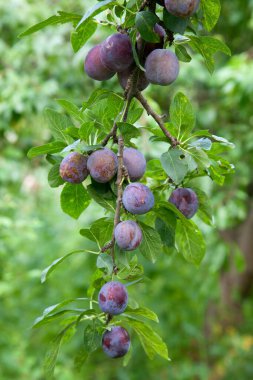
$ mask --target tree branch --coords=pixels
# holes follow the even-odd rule
[[[153,118],[157,123],[163,132],[166,137],[170,140],[172,147],[175,147],[180,144],[180,143],[166,128],[162,119],[162,117],[157,114],[151,107],[148,103],[147,101],[141,93],[142,92],[137,92],[137,94],[135,96],[139,101],[142,105],[145,110],[146,110],[147,114],[153,117]]]

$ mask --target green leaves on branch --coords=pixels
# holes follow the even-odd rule
[[[89,205],[91,200],[89,194],[82,184],[75,184],[73,185],[69,183],[66,183],[61,193],[61,207],[64,212],[75,219],[78,219],[81,214]]]
[[[154,32],[154,25],[160,21],[158,17],[153,13],[149,11],[141,11],[143,12],[138,12],[136,15],[135,23],[136,27],[140,34],[142,38],[146,41],[155,43],[160,41],[160,37]]]
[[[219,18],[221,9],[220,0],[201,0],[201,7],[203,15],[203,24],[207,31],[209,32],[213,29],[217,22]]]

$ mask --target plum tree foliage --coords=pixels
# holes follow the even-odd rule
[[[71,252],[53,262],[42,274],[42,283],[65,260],[76,253],[91,252],[97,255],[97,266],[87,291],[88,308],[75,310],[70,317],[61,310],[70,301],[65,301],[45,313],[35,322],[35,326],[51,323],[59,317],[64,319],[65,327],[56,338],[59,345],[66,332],[73,326],[77,327],[92,321],[92,333],[101,337],[94,348],[94,341],[89,343],[92,347],[89,354],[101,346],[107,355],[114,358],[123,356],[129,352],[125,365],[130,358],[130,336],[125,327],[138,336],[145,351],[151,359],[157,354],[169,360],[167,347],[158,334],[153,333],[147,319],[159,321],[154,312],[138,305],[139,299],[132,300],[131,287],[144,279],[142,266],[138,261],[140,255],[154,263],[161,253],[170,254],[177,251],[190,263],[200,265],[205,253],[205,240],[199,228],[199,220],[212,225],[211,211],[206,209],[206,195],[196,187],[195,179],[206,176],[219,184],[223,183],[225,177],[233,172],[233,166],[222,156],[232,144],[206,130],[198,130],[193,108],[188,98],[181,92],[175,95],[170,105],[166,119],[155,112],[141,92],[151,83],[164,86],[176,80],[179,74],[179,62],[189,62],[196,52],[202,55],[204,63],[211,73],[214,68],[214,54],[219,51],[229,55],[231,51],[223,42],[204,33],[210,32],[217,22],[220,8],[219,1],[204,0],[200,1],[159,1],[105,0],[97,2],[84,16],[62,12],[27,30],[21,37],[31,34],[51,24],[73,23],[74,36],[71,40],[75,52],[79,50],[95,32],[98,24],[102,29],[110,27],[113,33],[90,50],[85,59],[84,74],[98,81],[110,80],[116,72],[124,93],[120,93],[103,89],[94,90],[80,108],[66,100],[58,101],[67,115],[49,109],[45,111],[54,140],[47,144],[32,148],[28,153],[29,157],[45,154],[49,163],[53,165],[50,177],[54,187],[61,186],[64,181],[61,197],[61,205],[64,212],[77,219],[92,201],[96,202],[105,209],[106,217],[94,221],[88,228],[83,229],[79,232],[94,245],[94,249]],[[156,124],[147,126],[150,136],[150,144],[157,141],[167,144],[166,151],[161,154],[160,160],[146,160],[136,145],[142,129],[140,118],[144,109]],[[57,355],[46,372],[52,375]],[[90,334],[84,337],[89,342]],[[128,305],[128,291],[131,301]],[[131,251],[129,257],[125,251]]]

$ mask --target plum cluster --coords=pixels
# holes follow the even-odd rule
[[[105,284],[101,289],[98,296],[98,300],[100,309],[111,316],[118,315],[124,312],[127,306],[128,300],[128,294],[126,288],[122,283],[116,281],[112,281]],[[102,338],[102,347],[104,351],[109,357],[114,358],[118,358],[124,356],[128,351],[130,347],[130,338],[127,330],[122,327],[118,326],[113,326],[110,330],[105,331]]]

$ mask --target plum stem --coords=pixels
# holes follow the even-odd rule
[[[143,107],[146,111],[148,115],[152,116],[155,121],[156,121],[160,128],[163,132],[166,137],[170,140],[172,147],[175,147],[181,143],[166,129],[166,128],[163,121],[163,118],[158,115],[151,107],[148,103],[144,96],[140,93],[142,92],[137,92],[137,93],[135,96],[139,101],[141,103]]]

